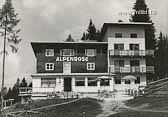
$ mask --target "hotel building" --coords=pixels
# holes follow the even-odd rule
[[[150,73],[154,73],[154,66],[146,66],[146,57],[150,56],[154,56],[153,50],[145,50],[145,27],[152,24],[148,23],[127,23],[119,22],[117,23],[104,23],[101,33],[101,38],[100,42],[53,42],[55,43],[47,42],[33,42],[31,43],[36,59],[36,73],[32,74],[32,99],[44,99],[50,94],[54,94],[57,92],[72,92],[86,94],[91,93],[96,93],[100,90],[117,91],[124,91],[128,89],[133,89],[137,90],[141,86],[147,86],[146,79],[147,79],[146,74]],[[109,79],[103,79],[107,77]]]

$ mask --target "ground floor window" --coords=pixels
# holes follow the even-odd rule
[[[135,77],[138,79],[135,80],[135,84],[140,84],[140,77]]]
[[[97,78],[95,78],[91,77],[93,78],[88,78],[88,86],[97,86]]]
[[[101,79],[100,82],[100,86],[110,86],[110,81],[107,79]]]
[[[56,78],[41,78],[41,87],[51,88],[56,86]]]
[[[131,84],[131,80],[125,80],[125,84]]]
[[[114,77],[115,84],[121,84],[121,77],[119,76],[115,76],[117,77]]]
[[[83,77],[79,78],[75,78],[75,86],[85,86],[85,78],[81,78]]]

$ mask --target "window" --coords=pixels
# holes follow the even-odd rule
[[[125,80],[125,84],[131,84],[131,80]]]
[[[120,67],[124,67],[124,60],[115,60],[114,63],[114,65]]]
[[[54,56],[54,49],[46,49],[45,52],[45,56]]]
[[[75,78],[75,86],[85,86],[85,78]]]
[[[137,77],[136,81],[135,79],[135,84],[140,84],[140,77]]]
[[[48,88],[54,88],[56,85],[56,78],[41,78],[41,87]]]
[[[110,86],[110,83],[108,79],[101,79],[100,82],[100,86]]]
[[[95,63],[87,63],[87,70],[95,70]]]
[[[140,65],[139,60],[130,60],[130,66],[139,66]]]
[[[130,50],[139,50],[139,44],[130,44]]]
[[[60,55],[63,56],[74,56],[74,49],[61,49],[60,51]]]
[[[91,77],[93,78],[88,78],[88,86],[97,86],[97,78],[95,78]]]
[[[114,50],[124,50],[124,44],[114,44]]]
[[[115,33],[115,38],[122,38],[122,33]]]
[[[54,63],[46,63],[45,66],[45,70],[50,71],[50,70],[54,70]]]
[[[88,56],[96,56],[96,49],[86,49],[85,51],[85,55]]]
[[[129,35],[131,36],[129,37],[133,38],[137,38],[137,34],[135,33],[133,33]]]
[[[113,79],[115,80],[115,84],[121,84],[121,77],[117,76]]]

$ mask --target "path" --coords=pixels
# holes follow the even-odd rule
[[[102,107],[103,112],[100,114],[96,116],[99,117],[107,117],[111,115],[122,111],[126,109],[127,109],[127,107],[123,101],[121,100],[115,100],[117,101],[110,99],[105,99],[103,100],[105,101],[100,103]]]

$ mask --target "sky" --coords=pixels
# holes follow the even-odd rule
[[[98,30],[100,29],[105,22],[116,22],[121,18],[124,22],[128,22],[130,17],[127,13],[131,10],[136,0],[13,0],[13,4],[16,11],[19,15],[21,21],[18,26],[21,30],[20,37],[22,38],[22,42],[19,45],[19,50],[17,54],[10,53],[7,57],[6,61],[5,78],[5,86],[12,87],[18,77],[21,79],[26,76],[26,80],[30,82],[32,73],[36,73],[36,59],[30,44],[30,42],[39,41],[53,41],[51,42],[61,41],[65,40],[70,33],[74,39],[79,40],[81,37],[84,31],[86,31],[89,23],[90,17]],[[162,31],[168,34],[168,0],[145,0],[150,10],[157,14],[152,14],[151,18],[155,24],[157,32]],[[1,87],[2,61],[2,55],[0,55],[0,85]],[[0,7],[3,5],[5,0],[0,0]],[[2,51],[2,39],[0,42],[0,48]],[[120,13],[125,13],[121,16]]]

